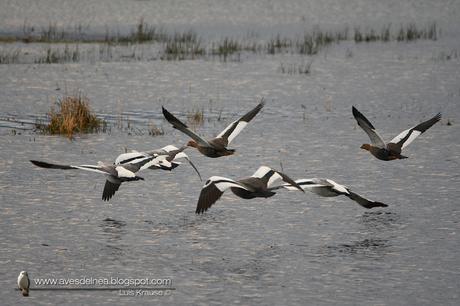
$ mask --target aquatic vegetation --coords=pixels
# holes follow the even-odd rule
[[[242,51],[243,48],[241,44],[235,39],[234,39],[226,37],[214,47],[214,43],[211,49],[211,53],[217,55],[226,57],[227,56],[232,54],[236,52]]]
[[[96,132],[106,127],[106,124],[104,120],[98,118],[91,110],[89,106],[89,99],[79,94],[76,96],[66,96],[58,100],[51,108],[47,115],[49,122],[46,124],[38,122],[35,127],[41,131],[48,134],[60,134],[65,135],[69,138],[72,138],[74,133],[89,133]]]
[[[385,25],[379,29],[369,27],[362,30],[358,25],[350,32],[348,27],[326,31],[318,27],[307,29],[301,35],[293,36],[283,36],[278,34],[265,41],[256,35],[243,38],[224,37],[211,40],[204,39],[191,29],[180,32],[169,33],[164,28],[148,24],[142,17],[131,31],[125,34],[113,33],[106,29],[105,35],[96,33],[90,34],[85,33],[85,27],[79,25],[69,29],[60,27],[56,24],[51,23],[46,27],[39,30],[25,23],[22,30],[23,35],[0,34],[0,42],[11,43],[18,41],[49,44],[45,50],[44,54],[31,59],[32,55],[28,55],[19,48],[17,52],[0,51],[0,64],[19,63],[55,63],[80,62],[85,60],[106,61],[126,61],[167,60],[181,60],[213,57],[217,56],[223,61],[232,60],[240,61],[242,52],[269,54],[287,53],[305,55],[316,55],[324,48],[342,41],[353,41],[357,43],[368,42],[408,42],[420,39],[429,40],[437,40],[439,31],[435,22],[426,26],[419,26],[414,23],[403,25],[396,29],[390,24]],[[143,50],[140,44],[150,44],[154,47],[145,52],[136,50]],[[91,50],[86,44],[99,44]],[[85,43],[84,56],[79,45]],[[64,42],[65,46],[51,44]]]
[[[312,71],[311,70],[312,61],[310,61],[306,63],[294,64],[287,64],[281,63],[279,69],[280,72],[284,74],[294,75],[297,74],[308,74]]]
[[[363,42],[376,42],[374,41],[388,42],[393,40],[402,42],[403,41],[412,41],[420,39],[431,40],[437,40],[438,32],[436,23],[429,24],[428,26],[421,28],[417,27],[415,23],[411,23],[407,25],[401,25],[399,29],[396,33],[392,33],[391,28],[391,24],[385,25],[380,31],[370,28],[363,32],[358,26],[354,30],[354,41],[358,43]]]
[[[158,127],[155,123],[151,122],[150,121],[148,128],[148,134],[151,136],[156,136],[163,135],[165,134],[163,129],[162,127]]]
[[[189,124],[195,128],[199,126],[202,126],[204,122],[204,110],[202,109],[195,109],[193,110],[187,114],[187,120]]]
[[[291,39],[290,38],[282,37],[278,34],[277,33],[276,37],[270,39],[266,45],[265,47],[267,51],[268,54],[273,54],[280,53],[287,49],[292,47],[293,43]]]
[[[202,45],[201,39],[194,31],[190,30],[190,31],[182,33],[176,32],[173,36],[169,37],[165,45],[164,54],[160,59],[171,60],[175,60],[194,59],[195,57],[205,55],[205,49]]]
[[[80,58],[80,52],[78,44],[71,48],[67,43],[63,50],[58,48],[53,48],[49,46],[46,50],[44,55],[40,57],[35,58],[34,62],[39,64],[44,63],[49,64],[58,63],[75,62],[79,62]]]
[[[21,50],[20,49],[16,49],[8,50],[1,49],[0,52],[0,64],[12,64],[18,62],[21,52]]]

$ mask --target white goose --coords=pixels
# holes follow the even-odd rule
[[[203,213],[211,207],[222,195],[228,188],[236,195],[241,198],[250,199],[258,197],[262,197],[266,198],[271,197],[277,193],[272,190],[279,189],[280,186],[274,187],[275,183],[281,180],[285,182],[286,186],[290,186],[294,189],[303,190],[300,186],[286,175],[280,172],[266,166],[261,166],[251,177],[235,180],[230,179],[218,176],[213,176],[208,179],[202,188],[197,205],[196,212],[198,214]]]
[[[321,196],[326,197],[333,197],[341,195],[344,195],[358,203],[360,205],[368,209],[376,207],[387,207],[388,205],[380,202],[374,201],[367,199],[356,193],[352,192],[349,188],[334,181],[330,179],[324,178],[311,178],[309,179],[300,179],[295,181],[302,189],[307,190]],[[284,184],[281,186],[289,190],[297,190],[288,184]]]
[[[146,157],[151,156],[155,157],[153,159],[141,167],[140,170],[149,169],[155,170],[156,169],[167,170],[171,171],[173,169],[177,167],[182,163],[177,160],[183,158],[187,160],[202,181],[201,175],[198,170],[188,156],[188,155],[183,152],[188,146],[185,146],[178,148],[172,145],[168,145],[160,149],[151,151],[139,152],[134,150],[131,152],[122,154],[117,157],[114,163],[116,165],[123,165],[137,162],[144,159]]]
[[[107,164],[100,162],[96,165],[67,165],[53,164],[41,161],[31,160],[32,163],[38,167],[52,169],[71,170],[75,169],[100,173],[106,175],[107,177],[102,196],[102,200],[107,201],[113,196],[123,182],[131,181],[144,180],[144,178],[137,176],[136,173],[145,165],[155,158],[152,156],[143,156],[145,157],[134,162],[123,165]]]

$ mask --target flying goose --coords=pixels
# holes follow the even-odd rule
[[[356,202],[360,205],[368,209],[376,207],[387,207],[388,205],[380,202],[372,201],[363,197],[360,195],[353,192],[347,187],[336,182],[330,179],[324,178],[311,178],[309,179],[300,179],[295,181],[302,189],[307,190],[321,196],[326,197],[333,197],[341,195],[344,195]],[[284,184],[281,186],[289,190],[297,190],[292,185],[288,184]]]
[[[77,169],[105,174],[107,177],[102,196],[102,200],[107,201],[113,196],[123,182],[132,181],[143,180],[145,179],[136,175],[140,168],[151,161],[155,157],[151,156],[147,156],[134,163],[125,164],[123,165],[107,164],[100,162],[96,165],[65,165],[53,164],[41,161],[31,160],[32,163],[37,166],[42,168],[55,169],[70,170]]]
[[[226,190],[230,188],[232,192],[240,198],[249,199],[260,197],[267,198],[276,194],[273,190],[279,189],[279,187],[273,187],[275,182],[282,180],[294,189],[303,190],[300,186],[286,175],[280,172],[266,166],[261,166],[251,177],[240,179],[236,181],[228,178],[217,176],[210,177],[202,188],[197,205],[196,212],[198,214],[203,213],[211,207],[222,195]]]
[[[143,159],[148,156],[153,156],[154,158],[152,160],[141,167],[140,170],[149,169],[154,169],[168,170],[170,171],[178,166],[182,163],[176,160],[184,158],[188,161],[199,177],[201,181],[202,180],[201,176],[198,170],[188,156],[188,155],[183,152],[188,146],[185,146],[178,148],[172,145],[169,145],[157,150],[155,150],[142,152],[134,151],[127,153],[122,154],[117,157],[114,163],[116,165],[122,165],[126,164],[135,163]]]
[[[256,106],[256,107],[239,119],[233,122],[228,126],[215,138],[206,140],[194,132],[185,124],[178,119],[163,107],[162,108],[163,114],[167,121],[171,123],[173,127],[181,131],[193,139],[187,143],[187,146],[194,147],[202,154],[208,157],[215,158],[223,156],[231,155],[236,151],[233,149],[228,149],[227,147],[231,142],[256,115],[264,106],[264,100]]]
[[[366,132],[370,139],[372,144],[363,144],[360,148],[368,151],[377,158],[385,161],[408,158],[409,157],[401,155],[401,151],[413,141],[418,136],[428,129],[441,119],[441,113],[439,113],[432,118],[413,127],[402,132],[386,144],[382,138],[377,132],[374,127],[366,117],[353,106],[352,109],[353,114],[359,126]]]

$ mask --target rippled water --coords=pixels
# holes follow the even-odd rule
[[[178,1],[160,5],[155,1],[68,2],[70,9],[51,1],[12,1],[1,4],[0,25],[8,31],[27,19],[33,24],[46,24],[51,20],[80,23],[88,19],[92,26],[126,26],[136,23],[140,15],[170,26],[191,26],[218,36],[254,26],[270,34],[292,29],[303,16],[313,24],[343,26],[352,18],[361,25],[390,22],[437,21],[446,33],[437,41],[360,44],[344,42],[321,51],[313,60],[310,75],[292,75],[280,73],[280,64],[298,64],[312,59],[292,54],[244,54],[238,63],[203,59],[183,61],[107,62],[41,65],[0,65],[0,217],[0,288],[2,304],[23,304],[24,300],[14,288],[19,271],[27,270],[31,278],[128,277],[172,278],[175,290],[168,297],[122,297],[115,291],[31,291],[29,302],[40,305],[81,304],[157,303],[209,305],[213,304],[412,305],[458,305],[460,286],[458,189],[460,182],[460,103],[460,66],[458,58],[447,59],[442,55],[460,49],[458,26],[458,3],[419,1],[388,2],[374,1],[324,1],[305,4],[301,1],[220,1],[211,5],[205,1]],[[147,171],[140,174],[147,180],[123,184],[110,203],[101,201],[104,178],[95,174],[34,168],[29,159],[78,164],[112,160],[126,149],[149,150],[170,144],[181,145],[189,139],[162,120],[161,104],[182,118],[191,110],[204,109],[205,121],[198,133],[213,136],[265,97],[267,105],[232,144],[238,154],[227,158],[209,159],[192,150],[187,151],[205,178],[215,175],[237,178],[251,175],[261,164],[281,169],[293,178],[329,177],[363,195],[388,204],[389,208],[366,210],[344,197],[324,198],[308,193],[281,191],[270,199],[243,200],[227,192],[205,215],[197,216],[194,211],[202,183],[187,163],[170,172]],[[94,110],[115,126],[107,133],[84,135],[71,142],[63,137],[39,135],[31,129],[36,119],[41,119],[57,96],[80,89],[89,97]],[[382,163],[358,148],[369,139],[352,118],[351,105],[355,105],[373,122],[385,139],[441,111],[445,118],[407,147],[408,160]],[[146,131],[151,122],[164,129],[165,135],[150,137]],[[129,118],[131,128],[115,128],[119,115]]]

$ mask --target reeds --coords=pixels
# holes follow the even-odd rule
[[[155,136],[164,135],[164,131],[162,127],[158,127],[155,123],[151,122],[150,122],[148,126],[148,134],[151,136]]]
[[[386,25],[378,31],[371,28],[364,31],[364,33],[358,26],[354,30],[354,41],[358,43],[363,42],[369,42],[382,41],[380,42],[398,41],[400,42],[405,41],[407,42],[421,39],[428,40],[437,40],[438,35],[438,31],[436,23],[432,23],[426,26],[421,28],[417,27],[415,23],[410,23],[406,25],[401,25],[397,31],[392,33],[391,28],[391,24]]]
[[[213,57],[217,56],[222,60],[233,59],[240,60],[242,52],[269,54],[288,53],[312,56],[318,54],[324,48],[350,39],[356,43],[387,42],[408,42],[420,39],[431,40],[437,40],[439,31],[435,22],[424,26],[417,26],[414,22],[396,28],[389,24],[385,25],[379,29],[370,27],[363,30],[359,27],[355,27],[351,32],[348,27],[333,31],[326,31],[318,27],[307,29],[302,34],[292,37],[278,34],[265,41],[256,36],[242,38],[224,37],[207,42],[192,29],[181,32],[169,33],[161,27],[150,25],[142,17],[128,34],[110,33],[107,29],[105,34],[86,34],[83,26],[79,25],[70,29],[60,27],[55,23],[51,23],[46,27],[39,29],[29,25],[25,22],[22,30],[23,34],[17,37],[9,35],[0,36],[0,42],[9,43],[19,41],[50,44],[41,55],[31,61],[31,56],[27,56],[26,52],[0,50],[0,64],[6,64],[22,62],[51,63],[79,62],[88,58],[103,61],[139,61],[156,59],[167,60],[180,60]],[[145,43],[156,44],[149,55],[143,52],[139,54],[135,51],[141,48],[137,45]],[[86,47],[80,47],[81,43],[96,43],[101,45],[93,51]],[[65,43],[65,46],[51,46],[51,43]],[[128,56],[125,51],[132,51]],[[81,49],[85,49],[84,57]]]
[[[279,69],[280,72],[284,74],[294,75],[297,74],[308,74],[312,71],[311,70],[312,61],[310,61],[306,63],[296,64],[287,64],[281,63]]]
[[[190,125],[194,128],[203,125],[204,121],[204,110],[202,109],[197,109],[193,110],[187,114],[187,120]]]
[[[172,60],[176,60],[193,59],[197,57],[205,54],[205,49],[202,45],[201,39],[194,31],[190,30],[190,31],[182,33],[177,32],[169,38],[166,42],[164,50],[164,54],[160,59]]]
[[[18,62],[21,53],[20,49],[16,49],[8,50],[1,49],[0,52],[0,64],[13,64]]]
[[[49,122],[48,124],[37,123],[36,126],[38,130],[48,134],[59,134],[67,136],[68,138],[72,138],[74,133],[89,133],[96,132],[106,127],[106,122],[96,117],[96,115],[91,110],[89,106],[89,99],[79,94],[76,96],[66,96],[58,100],[51,108],[47,115]]]
[[[34,62],[39,64],[44,63],[48,64],[59,63],[75,62],[79,62],[80,58],[80,50],[78,44],[71,48],[67,43],[63,49],[48,47],[45,52],[45,55],[41,57],[35,58]]]

